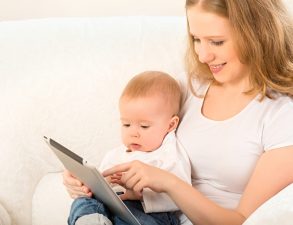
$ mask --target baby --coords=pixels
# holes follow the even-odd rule
[[[145,163],[170,171],[185,181],[191,183],[190,166],[188,156],[176,140],[175,131],[179,122],[178,114],[180,109],[181,95],[181,90],[176,80],[169,75],[165,73],[157,71],[147,71],[133,77],[128,83],[124,89],[120,97],[119,106],[121,125],[121,134],[123,145],[107,153],[102,162],[99,168],[102,171],[115,165],[135,160],[139,160]],[[178,208],[166,194],[155,193],[149,189],[144,189],[142,193],[136,193],[130,190],[126,190],[121,196],[125,204],[138,220],[141,224],[150,225],[166,224],[179,225],[180,223],[177,212]],[[98,225],[103,224],[108,225],[112,224],[119,225],[126,224],[122,219],[117,216],[112,214],[106,206],[101,202],[93,198],[85,197],[79,197],[72,203],[70,215],[68,219],[68,225]],[[160,204],[162,199],[169,199],[165,205]],[[119,179],[118,175],[115,179]]]

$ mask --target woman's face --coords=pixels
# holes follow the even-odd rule
[[[233,84],[233,85],[243,83],[248,81],[248,67],[240,62],[239,58],[236,51],[235,44],[230,23],[228,19],[203,10],[200,6],[191,6],[187,11],[187,15],[189,23],[190,33],[193,37],[194,43],[194,49],[200,62],[207,64],[216,81],[222,84],[228,85]]]

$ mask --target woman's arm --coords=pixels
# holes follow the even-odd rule
[[[288,185],[293,182],[293,146],[290,146],[268,151],[262,155],[258,162],[254,172],[247,186],[237,209],[233,210],[222,208],[204,196],[197,190],[175,176],[165,171],[149,166],[137,161],[116,166],[104,172],[104,176],[119,172],[124,172],[122,180],[128,188],[132,188],[136,191],[141,191],[146,187],[150,188],[154,191],[167,193],[192,222],[199,225],[203,224],[218,225],[239,225],[243,223],[247,217],[259,207],[263,203]]]
[[[259,160],[257,164],[253,174],[245,190],[242,198],[238,207],[238,210],[242,212],[244,215],[248,216],[254,212],[260,205],[287,186],[293,182],[293,146],[289,146],[267,151],[262,156]]]

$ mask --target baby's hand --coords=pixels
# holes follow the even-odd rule
[[[73,199],[83,196],[91,197],[92,195],[92,193],[89,188],[85,186],[82,182],[72,175],[68,170],[64,170],[63,175],[63,184],[65,185],[66,189],[69,194]]]
[[[107,177],[109,180],[108,182],[112,184],[117,184],[121,186],[123,186],[123,185],[122,181],[121,183],[122,173],[117,173],[112,175],[111,175]]]
[[[133,191],[133,190],[126,189],[125,193],[124,193],[120,195],[119,196],[121,200],[142,200],[142,193]]]

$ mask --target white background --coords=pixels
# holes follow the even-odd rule
[[[133,15],[157,15],[161,16],[170,15],[184,15],[185,11],[184,7],[185,3],[185,0],[0,0],[0,20],[21,19],[33,18],[48,17],[78,16],[110,16]]]
[[[162,16],[169,15],[185,15],[184,5],[186,0],[0,0],[0,20],[22,19],[50,17],[79,16],[110,16],[133,15],[158,15]],[[293,0],[284,0],[286,3],[289,10],[293,12]]]

